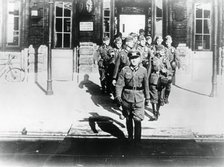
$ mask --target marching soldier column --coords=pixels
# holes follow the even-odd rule
[[[103,93],[110,94],[118,105],[122,113],[120,117],[122,119],[126,118],[126,123],[128,134],[128,139],[138,142],[141,138],[141,122],[144,118],[145,112],[150,112],[150,104],[151,102],[152,112],[149,121],[157,121],[160,114],[160,107],[169,103],[168,98],[170,94],[172,81],[174,84],[174,78],[176,70],[176,67],[180,68],[180,63],[178,58],[178,54],[175,48],[171,46],[172,42],[172,36],[165,36],[164,45],[162,44],[163,40],[162,36],[157,36],[153,44],[151,35],[145,37],[141,30],[140,36],[132,32],[126,39],[122,39],[122,35],[116,36],[112,44],[109,43],[110,39],[106,36],[103,40],[103,44],[99,47],[98,52],[99,56],[98,63],[100,76],[101,86]]]

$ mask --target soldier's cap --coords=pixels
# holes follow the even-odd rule
[[[142,35],[140,35],[138,39],[140,41],[145,40],[145,37]]]
[[[132,38],[138,37],[138,34],[132,32],[131,34],[130,32],[130,36],[134,37]]]
[[[168,34],[165,38],[165,40],[171,40],[172,42],[172,37],[169,35]]]
[[[156,51],[163,51],[164,49],[163,45],[155,45]]]
[[[145,32],[145,30],[144,29],[140,29],[139,32],[140,33]]]
[[[114,39],[114,43],[121,42],[122,42],[122,39],[119,37],[118,37]]]
[[[148,35],[147,37],[146,35],[146,40],[152,39],[152,37]]]
[[[159,40],[163,40],[162,36],[156,36],[155,41]]]
[[[103,38],[103,41],[107,41],[110,40],[108,36],[107,36]]]
[[[133,41],[133,37],[129,36],[125,38],[125,42],[127,43],[128,42]]]
[[[132,59],[137,58],[141,56],[140,52],[135,50],[136,51],[129,51],[128,54],[129,59]]]

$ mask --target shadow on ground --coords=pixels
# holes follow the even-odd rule
[[[104,93],[103,94],[99,85],[95,83],[90,80],[89,79],[89,75],[85,73],[83,81],[80,82],[79,87],[79,88],[83,89],[85,87],[87,88],[86,92],[90,94],[93,102],[96,106],[100,106],[104,108],[106,110],[119,116],[121,115],[121,111],[117,105],[112,99],[110,95]],[[152,118],[152,115],[149,114],[152,113],[152,109],[148,108],[145,115],[149,118]]]
[[[120,128],[113,123],[115,123],[121,127],[121,128],[125,128],[125,125],[124,125],[118,121],[111,118],[107,116],[101,116],[97,113],[90,113],[92,116],[88,118],[84,118],[86,119],[80,121],[80,122],[87,121],[88,121],[92,131],[95,133],[98,133],[98,131],[96,127],[96,124],[102,131],[106,132],[119,139],[125,139],[125,136],[122,130],[118,129]]]

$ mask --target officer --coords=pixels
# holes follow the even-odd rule
[[[106,75],[108,66],[108,62],[109,62],[111,58],[109,54],[108,53],[109,50],[113,48],[108,44],[110,44],[110,40],[107,36],[103,38],[103,42],[102,46],[99,47],[98,52],[99,56],[98,65],[99,72],[101,85],[102,91],[104,94],[106,91],[107,87],[106,78],[107,80]]]
[[[115,66],[113,74],[113,85],[117,84],[116,83],[117,78],[119,73],[124,66],[129,66],[130,63],[127,55],[128,53],[128,51],[132,50],[132,49],[134,45],[133,38],[129,36],[130,37],[126,37],[125,42],[124,48],[119,52],[117,58],[115,62]]]
[[[139,51],[130,51],[129,50],[128,55],[130,61],[130,65],[128,66],[123,67],[119,75],[116,85],[116,97],[118,100],[122,105],[123,110],[123,114],[126,118],[126,123],[128,134],[128,138],[131,142],[133,139],[133,131],[134,129],[134,141],[139,142],[141,138],[141,122],[144,118],[144,105],[149,103],[149,88],[148,84],[147,71],[144,67],[140,66],[141,59],[140,56],[141,56]],[[133,127],[133,120],[135,126]]]
[[[170,80],[170,81],[167,85],[165,89],[165,101],[163,101],[167,104],[169,103],[168,99],[170,94],[171,88],[171,83],[175,84],[175,79],[176,67],[180,68],[180,59],[179,59],[177,50],[171,45],[172,43],[172,37],[169,35],[168,34],[165,38],[165,43],[167,59],[169,60],[171,67],[172,76],[172,80]]]

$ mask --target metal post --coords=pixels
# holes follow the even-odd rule
[[[53,0],[49,0],[49,34],[48,49],[47,65],[47,90],[46,94],[48,95],[52,95],[53,94],[52,85],[52,46],[51,48],[52,44],[52,26],[53,10]]]
[[[217,95],[217,58],[218,54],[217,49],[217,44],[218,22],[218,7],[217,0],[214,0],[213,3],[213,28],[214,26],[213,35],[213,62],[212,79],[212,88],[211,92],[210,97],[216,97]]]

